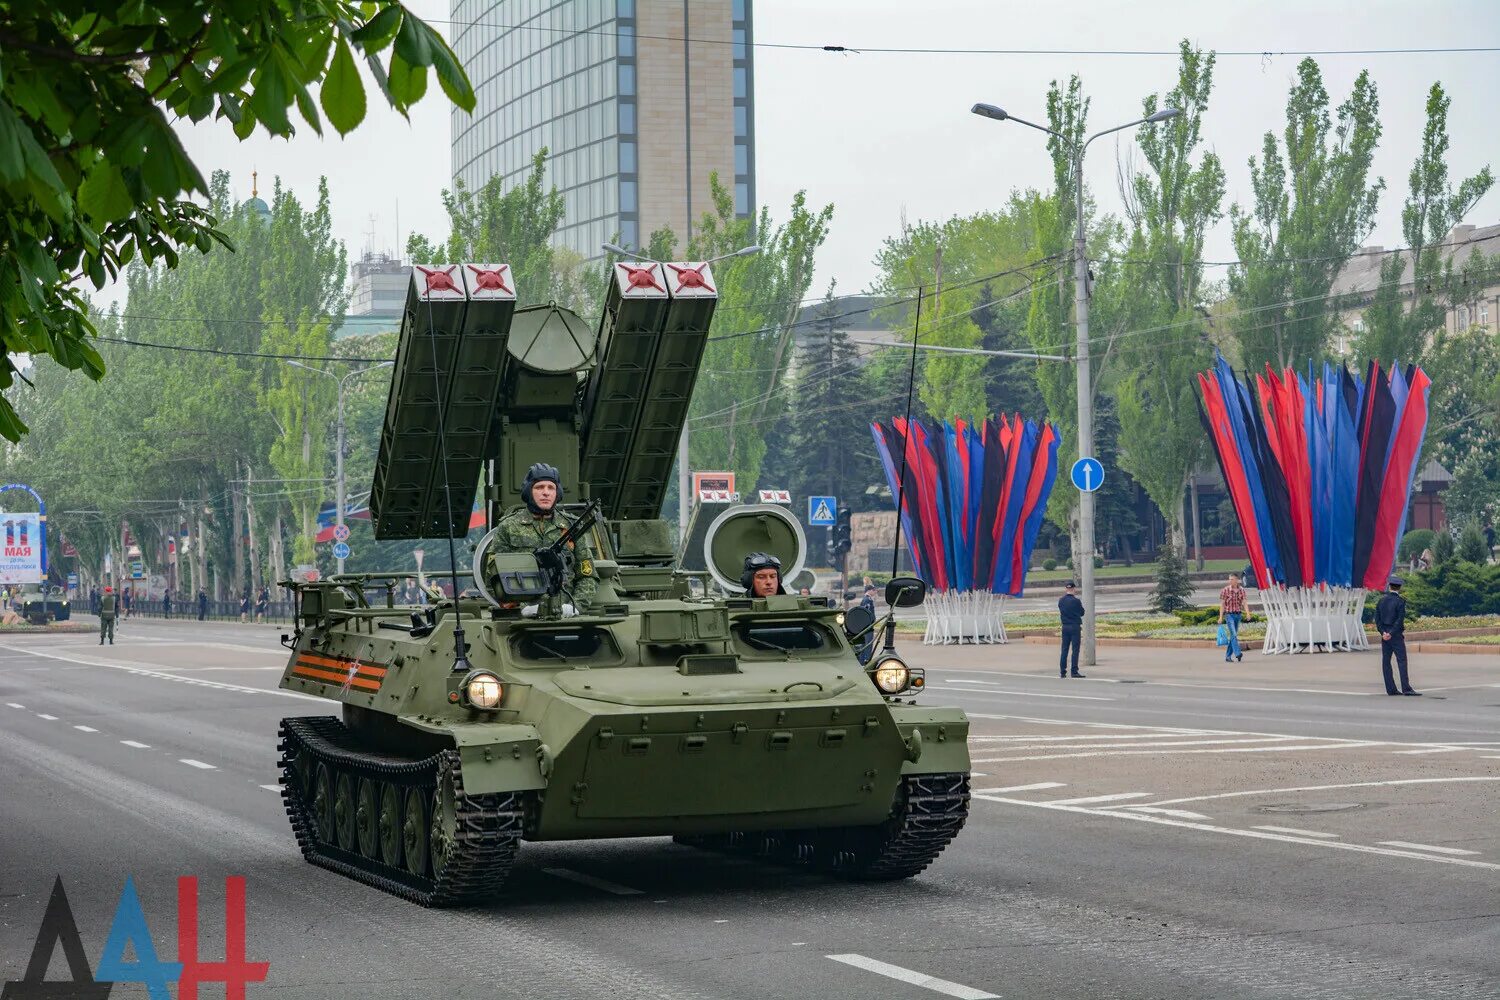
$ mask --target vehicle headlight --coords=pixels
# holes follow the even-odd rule
[[[835,622],[840,627],[844,626],[846,619],[845,613],[841,611],[835,615]]]
[[[503,695],[503,687],[498,677],[489,673],[476,673],[468,678],[465,684],[466,701],[473,707],[483,709],[494,709],[500,705]]]
[[[887,657],[876,664],[873,674],[876,685],[884,694],[896,694],[906,689],[910,683],[911,672],[905,663],[897,657]]]

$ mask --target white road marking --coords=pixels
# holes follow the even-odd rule
[[[1460,752],[1466,748],[1453,746],[1442,746],[1442,747],[1408,750],[1393,751],[1393,753],[1401,755],[1420,755],[1444,753]]]
[[[7,703],[8,707],[16,709],[23,709],[26,707],[24,705],[17,703]]]
[[[1216,735],[1208,732],[1165,731],[1145,733],[1100,733],[1048,736],[1030,734],[1024,735],[990,736],[969,736],[969,742],[998,743],[1023,743],[1040,742],[1063,743],[1085,740],[1152,740],[1177,737],[1192,737]],[[1282,737],[1290,740],[1294,737]]]
[[[546,868],[544,873],[563,879],[621,896],[643,895],[642,891],[579,872],[564,868]]]
[[[1024,756],[973,758],[971,763],[991,763],[1099,757],[1163,754],[1202,754],[1280,752],[1354,749],[1378,744],[1349,742],[1345,743],[1306,745],[1289,745],[1284,743],[1249,747],[1217,747],[1205,749],[1150,749],[1108,750]]]
[[[962,688],[950,690],[939,687],[935,689],[930,685],[924,690],[930,693],[935,690],[941,693],[955,694],[960,693],[971,695],[975,694],[1076,700],[1109,701],[1119,700],[1111,697],[1060,694],[1050,693],[1018,691],[992,688],[983,690]]]
[[[79,731],[87,733],[97,733],[98,729],[83,725],[76,725],[72,727]]]
[[[999,1000],[997,995],[856,954],[826,955],[828,959],[962,1000]]]
[[[1137,743],[1095,743],[1069,744],[1045,743],[1010,745],[999,748],[1008,753],[1027,750],[1077,750],[1146,748],[1213,745],[1265,743],[1290,741],[1291,737],[1247,737],[1245,738],[1218,738],[1175,740],[1170,739],[1148,744]]]
[[[37,717],[49,721],[56,721],[58,717],[48,714],[40,713],[36,713]]]
[[[1283,833],[1300,836],[1319,838],[1337,839],[1339,835],[1337,834],[1271,825],[1262,825],[1253,827],[1255,829],[1279,833]]]
[[[1293,787],[1239,791],[1163,800],[1153,803],[1155,805],[1165,805],[1224,798],[1312,791],[1340,790],[1350,788],[1396,786],[1416,784],[1481,781],[1500,781],[1500,776],[1466,776],[1458,777],[1421,778],[1366,782]]]
[[[1127,805],[1119,808],[1155,814],[1170,816],[1182,819],[1197,820],[1209,820],[1209,816],[1187,810],[1172,809],[1146,805]]]
[[[120,742],[124,745],[139,749],[149,749],[151,745],[132,740],[121,740]]]
[[[1066,783],[1054,782],[1040,782],[1029,784],[990,789],[979,789],[987,793],[996,794],[1064,787]]]
[[[1132,798],[1147,797],[1153,794],[1148,792],[1127,792],[1056,800],[1046,800],[1049,805],[1081,805],[1093,803],[1118,801]]]
[[[1103,816],[1233,836],[1311,845],[1391,857],[1409,858],[1500,871],[1500,864],[1422,852],[1289,835],[1254,829],[1242,829],[1119,810],[1101,810],[1042,801],[1031,801],[975,793],[972,798],[996,803],[1073,812],[1091,816]]]
[[[1377,692],[1255,686],[1246,686],[1185,682],[1172,682],[1149,680],[1142,680],[1137,683],[1148,685],[1187,688],[1199,688],[1242,691],[1304,693],[1359,696],[1371,696]],[[1043,679],[1049,678],[1051,674],[980,670],[965,672],[992,674],[990,675]],[[1121,683],[1118,678],[1080,678],[1087,682]],[[944,677],[942,682],[947,683],[958,679]],[[1446,690],[1439,688],[1431,688],[1427,690]],[[968,681],[967,683],[986,683],[984,682]]]
[[[1379,843],[1386,846],[1415,850],[1436,852],[1444,854],[1466,856],[1478,855],[1480,852],[1441,846],[1399,841],[1384,841]]]
[[[299,699],[326,702],[326,700],[297,692],[271,688],[262,688],[189,678],[139,666],[93,659],[84,659],[51,652],[0,644],[0,648],[23,652],[33,656],[42,657],[89,666],[122,670],[132,674],[222,690],[244,693],[289,697]]]
[[[275,792],[280,792],[282,787],[278,784],[262,784],[258,787]]]
[[[216,766],[198,760],[187,758],[183,758],[178,760],[180,762],[199,769],[217,769]]]

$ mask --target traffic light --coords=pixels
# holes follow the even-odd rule
[[[837,522],[833,529],[832,548],[841,555],[846,553],[852,548],[851,531],[852,511],[846,507],[839,507],[837,514]]]

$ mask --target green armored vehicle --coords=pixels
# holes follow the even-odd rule
[[[300,604],[281,687],[342,703],[340,716],[287,718],[280,725],[281,783],[291,825],[306,860],[425,905],[451,905],[492,895],[502,887],[522,841],[661,835],[689,846],[807,864],[850,879],[897,879],[921,872],[962,828],[969,805],[968,719],[957,709],[916,706],[923,679],[894,653],[889,617],[884,652],[862,667],[853,650],[876,623],[819,597],[754,593],[741,571],[749,554],[794,576],[805,548],[800,527],[783,507],[736,507],[718,517],[705,545],[713,587],[678,570],[670,525],[658,519],[717,297],[708,264],[616,264],[599,327],[555,306],[518,308],[503,264],[415,268],[403,320],[371,499],[377,538],[464,538],[481,484],[491,529],[472,552],[472,572],[421,608],[395,606],[392,593],[405,573],[349,575],[291,586]],[[567,531],[518,547],[513,529],[528,468],[551,464]],[[922,581],[903,578],[887,591],[892,606],[921,603]]]

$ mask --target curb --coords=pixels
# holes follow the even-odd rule
[[[1213,640],[1201,639],[1138,639],[1111,637],[1096,637],[1096,646],[1110,647],[1220,649]],[[1408,652],[1445,653],[1493,656],[1500,652],[1500,646],[1493,646],[1447,643],[1418,640],[1408,645]],[[1058,635],[1033,633],[1018,637],[1024,642],[1039,645],[1054,645],[1058,640]],[[1260,652],[1251,644],[1246,651]],[[1488,630],[1475,634],[1490,634]],[[1372,644],[1372,649],[1379,648]]]

